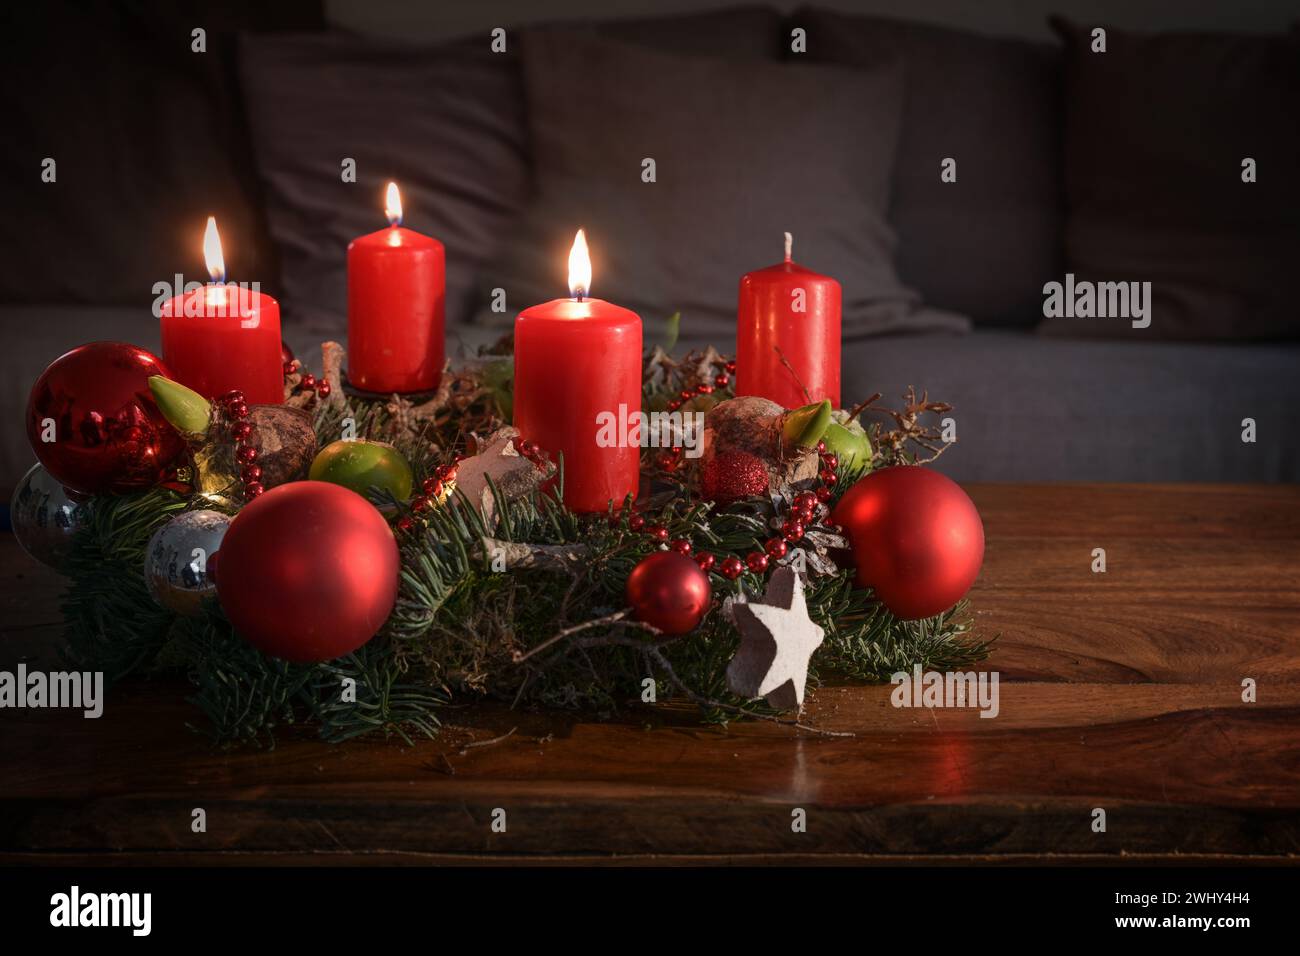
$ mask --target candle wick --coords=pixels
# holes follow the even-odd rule
[[[792,246],[793,240],[792,233],[788,232],[784,232],[784,258],[785,262],[790,262],[792,258]]]

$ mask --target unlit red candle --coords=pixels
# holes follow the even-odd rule
[[[525,441],[533,442],[556,463],[563,461],[563,501],[572,511],[603,512],[612,500],[618,507],[628,495],[636,496],[639,482],[639,431],[634,429],[608,440],[610,429],[600,424],[611,416],[621,422],[641,409],[642,331],[640,316],[629,310],[589,296],[591,271],[584,235],[579,230],[570,259],[570,296],[527,308],[515,320],[514,424]]]
[[[212,283],[185,291],[162,305],[160,312],[163,361],[177,381],[210,399],[234,390],[242,391],[249,404],[280,404],[283,400],[280,315],[277,300],[256,289],[225,281],[224,259],[214,218],[209,218],[204,239],[205,256]]]
[[[402,226],[401,199],[395,184],[389,183],[385,202],[389,227],[358,238],[348,245],[348,330],[347,371],[349,383],[361,390],[379,393],[415,393],[435,390],[439,384],[445,359],[445,249],[440,241]]]
[[[740,281],[737,324],[736,395],[762,396],[791,409],[828,398],[836,409],[840,407],[841,322],[841,286],[835,279],[819,274],[791,261],[791,237],[787,232],[784,262],[746,274]]]

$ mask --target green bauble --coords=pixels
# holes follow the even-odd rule
[[[845,424],[833,423],[828,426],[822,437],[828,451],[834,453],[839,460],[840,467],[845,469],[867,467],[871,464],[873,453],[869,439],[863,428],[854,419]]]
[[[410,464],[401,453],[390,444],[369,440],[338,440],[321,449],[311,464],[308,478],[343,486],[369,499],[369,489],[375,487],[385,491],[398,501],[405,501],[410,497],[413,485],[413,474]]]

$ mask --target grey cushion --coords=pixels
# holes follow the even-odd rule
[[[781,64],[666,54],[572,31],[546,30],[526,35],[523,56],[537,183],[537,196],[515,231],[501,266],[488,275],[486,285],[506,288],[510,309],[505,315],[483,314],[483,320],[506,327],[518,308],[566,294],[564,260],[576,226],[586,227],[595,265],[594,294],[639,311],[653,335],[655,325],[676,309],[728,349],[733,340],[738,283],[743,273],[780,261],[783,230],[794,232],[796,261],[841,281],[846,337],[907,328],[965,329],[965,319],[918,309],[918,297],[899,283],[892,264],[893,234],[884,220],[901,100],[900,74],[890,66],[870,73],[825,67],[791,70]],[[646,157],[656,162],[654,183],[641,180]]]
[[[928,304],[967,313],[979,324],[1032,326],[1042,319],[1042,283],[1061,275],[1063,211],[1061,152],[1060,52],[1055,46],[1018,40],[991,38],[925,24],[846,15],[817,9],[800,11],[795,20],[807,30],[808,54],[791,58],[872,68],[897,60],[904,69],[905,103],[890,218],[899,235],[897,262],[901,280],[918,290]],[[940,178],[942,160],[956,159],[957,181],[945,184]],[[858,121],[870,125],[873,117],[863,114]]]
[[[1067,266],[1081,279],[1097,281],[1150,281],[1153,301],[1150,327],[1134,329],[1126,320],[1054,317],[1043,324],[1044,332],[1129,339],[1264,339],[1300,336],[1293,279],[1300,252],[1300,130],[1295,111],[1300,97],[1300,45],[1287,37],[1201,34],[1138,34],[1107,27],[1105,53],[1091,52],[1091,27],[1054,21],[1067,40],[1067,188],[1070,208],[1066,234]],[[1242,160],[1247,156],[1257,160],[1257,182],[1242,182]]]
[[[491,53],[488,35],[434,45],[413,45],[340,33],[307,36],[249,37],[241,46],[241,73],[254,133],[257,170],[265,188],[270,229],[282,259],[282,294],[289,326],[330,324],[346,314],[346,244],[354,238],[383,227],[382,198],[385,181],[393,178],[402,187],[407,225],[442,240],[447,254],[447,316],[449,329],[464,321],[471,311],[484,267],[495,258],[529,192],[530,173],[523,94],[516,53],[519,33],[509,32],[506,54]],[[580,29],[588,35],[604,34],[651,46],[718,50],[735,57],[776,57],[780,17],[769,9],[747,8],[697,16],[626,20]],[[357,183],[342,183],[339,166],[345,156],[357,159]]]
[[[513,59],[489,52],[486,38],[431,47],[416,47],[337,34],[248,38],[241,46],[241,71],[255,137],[255,160],[265,188],[272,235],[281,252],[286,319],[293,324],[311,323],[346,312],[346,246],[352,239],[384,227],[383,187],[390,178],[400,183],[407,226],[442,240],[447,254],[447,316],[453,322],[467,311],[478,270],[496,254],[500,240],[527,193],[528,176],[522,96]],[[340,164],[346,157],[357,160],[357,182],[343,183]]]

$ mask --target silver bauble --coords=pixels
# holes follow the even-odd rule
[[[71,552],[73,536],[88,520],[88,505],[72,501],[64,487],[49,474],[42,465],[36,464],[28,471],[19,483],[11,501],[10,520],[15,535],[23,549],[35,559],[57,570],[62,570],[62,565]]]
[[[178,515],[153,534],[145,550],[144,577],[151,596],[163,607],[185,616],[198,616],[204,598],[215,595],[215,582],[207,571],[207,563],[219,548],[231,521],[227,516],[212,510],[197,510]]]

